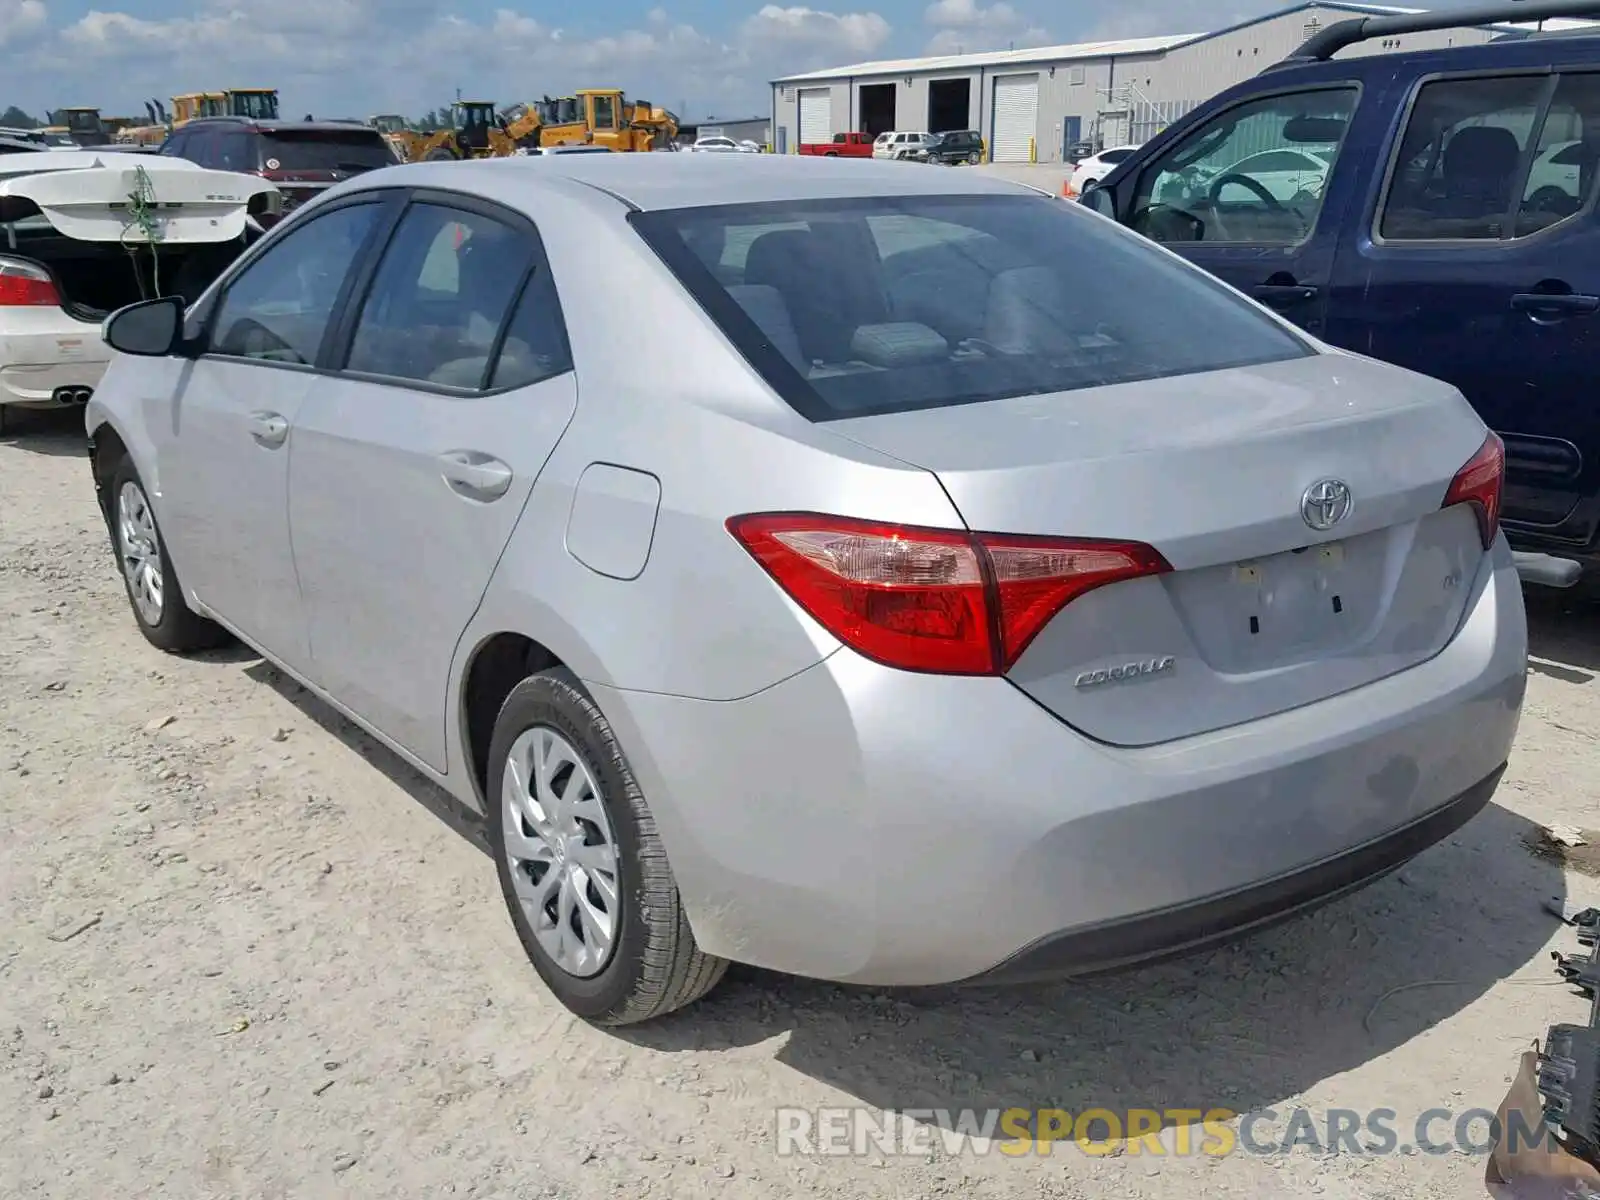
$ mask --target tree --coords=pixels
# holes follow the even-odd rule
[[[40,127],[40,122],[13,104],[7,108],[0,115],[0,126],[9,128],[32,129]]]

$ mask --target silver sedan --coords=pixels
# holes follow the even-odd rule
[[[653,1018],[707,993],[731,959],[838,981],[890,986],[1019,979],[1117,967],[1254,928],[1365,884],[1452,832],[1490,801],[1512,746],[1524,692],[1526,635],[1519,583],[1498,525],[1504,453],[1460,395],[1447,385],[1323,346],[1198,270],[1087,210],[981,174],[797,158],[596,154],[401,166],[342,183],[277,227],[194,305],[157,299],[119,311],[104,332],[119,354],[88,408],[93,475],[138,627],[155,647],[182,653],[237,636],[486,818],[511,919],[535,968],[573,1013],[609,1025]]]

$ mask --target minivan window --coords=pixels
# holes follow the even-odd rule
[[[1205,274],[1081,210],[1047,196],[908,196],[720,206],[632,214],[634,226],[770,386],[813,421],[921,409],[1111,385],[1298,358],[1314,353],[1306,342]],[[723,248],[741,247],[732,262]]]
[[[1298,245],[1312,233],[1323,202],[1326,181],[1336,163],[1359,92],[1352,86],[1266,96],[1223,111],[1160,154],[1139,176],[1129,220],[1132,229],[1163,242],[1215,242],[1281,246]],[[1284,172],[1261,164],[1266,151],[1295,151],[1309,169]]]
[[[261,134],[260,155],[268,170],[358,173],[393,165],[397,161],[389,144],[376,130],[353,128],[348,130],[330,129],[276,129]]]

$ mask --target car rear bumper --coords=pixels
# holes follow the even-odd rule
[[[55,398],[61,389],[84,390],[97,386],[106,369],[110,353],[102,341],[97,327],[76,320],[58,309],[42,309],[25,317],[36,330],[0,335],[0,404],[51,407],[62,403]]]
[[[1451,831],[1487,801],[1511,750],[1526,687],[1526,629],[1518,576],[1502,538],[1480,570],[1460,633],[1435,659],[1376,683],[1259,721],[1147,748],[1115,748],[1083,739],[1005,680],[916,675],[879,666],[846,651],[744,700],[719,703],[591,686],[626,749],[665,842],[696,937],[712,953],[795,974],[877,985],[919,985],[1101,970],[1205,943],[1340,894],[1391,868]]]

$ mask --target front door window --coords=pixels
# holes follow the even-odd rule
[[[1314,226],[1359,93],[1353,86],[1269,96],[1221,112],[1166,151],[1143,171],[1136,187],[1129,224],[1141,233],[1163,242],[1245,243],[1253,245],[1294,246],[1308,239]]]

